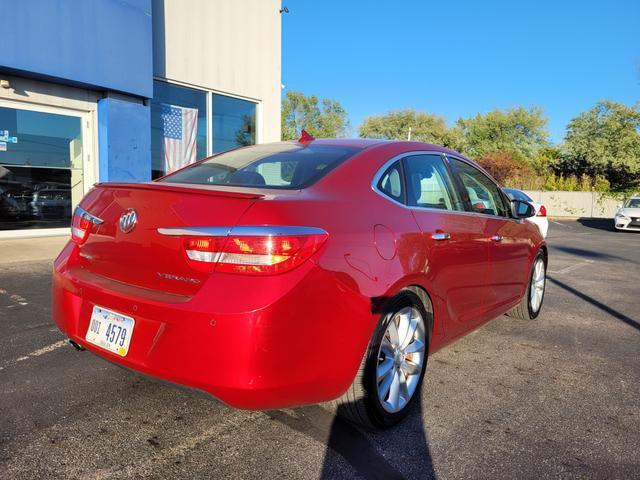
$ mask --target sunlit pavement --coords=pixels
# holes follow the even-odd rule
[[[537,321],[527,322],[502,317],[431,357],[419,407],[401,426],[378,434],[366,433],[335,419],[328,411],[316,406],[273,412],[250,412],[233,410],[212,399],[143,378],[108,363],[87,352],[77,352],[65,344],[50,318],[50,260],[0,259],[0,478],[310,478],[530,478],[551,477],[632,478],[640,474],[640,234],[611,232],[603,222],[551,222],[549,280],[543,313]]]

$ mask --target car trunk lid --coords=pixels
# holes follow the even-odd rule
[[[81,203],[82,208],[101,219],[102,223],[94,226],[86,242],[81,245],[79,258],[80,266],[96,274],[135,286],[182,295],[194,295],[210,273],[194,270],[187,261],[181,237],[162,235],[157,229],[188,227],[233,227],[247,209],[264,195],[256,192],[200,186],[148,183],[136,184],[118,183],[98,184]],[[120,219],[127,212],[135,211],[137,223],[127,233],[120,227]]]

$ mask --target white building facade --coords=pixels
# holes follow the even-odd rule
[[[280,140],[281,54],[281,17],[279,0],[49,0],[6,0],[14,18],[0,30],[0,148],[0,238],[67,233],[72,210],[93,183],[108,181],[147,181],[193,161],[233,147]]]

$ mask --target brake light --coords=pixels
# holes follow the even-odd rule
[[[254,227],[255,234],[247,235],[234,235],[233,228],[228,236],[208,236],[188,237],[184,239],[183,244],[188,258],[193,267],[201,271],[213,271],[229,273],[257,275],[267,275],[284,273],[297,267],[311,257],[326,241],[328,234],[318,229],[312,229],[315,233],[293,234],[260,234],[261,227]],[[273,227],[262,227],[268,231]],[[296,227],[286,227],[290,229]]]
[[[273,274],[282,273],[294,269],[312,256],[326,240],[326,235],[276,236],[245,236],[229,237],[221,254],[216,267],[216,271],[234,273],[257,274]]]
[[[543,205],[542,204],[536,216],[541,217],[546,217],[547,215],[546,207]]]
[[[72,218],[71,227],[71,238],[76,244],[80,245],[84,243],[87,239],[92,230],[93,226],[101,224],[103,221],[97,217],[91,214],[78,206],[75,210]]]

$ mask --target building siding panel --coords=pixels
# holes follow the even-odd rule
[[[60,82],[122,92],[148,98],[152,97],[152,37],[151,0],[2,0],[2,27],[0,31],[0,68],[29,75],[56,79]]]
[[[99,182],[138,182],[151,180],[150,123],[150,108],[144,104],[116,98],[103,98],[98,101],[98,138],[100,162],[99,167]]]
[[[177,2],[166,0],[153,0],[154,44],[154,74],[158,77],[260,101],[262,118],[261,127],[258,137],[262,141],[278,141],[280,137],[281,59],[281,18],[279,0],[184,0]]]

